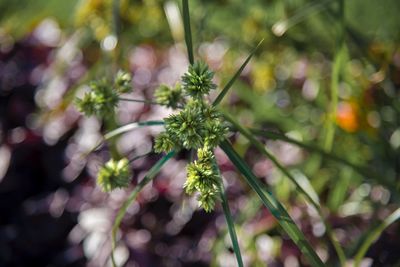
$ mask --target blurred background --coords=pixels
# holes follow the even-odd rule
[[[132,164],[133,175],[131,188],[105,194],[96,185],[96,175],[100,166],[110,158],[109,146],[113,145],[120,155],[139,155],[151,151],[154,138],[162,129],[158,126],[138,129],[121,135],[114,144],[106,145],[90,153],[108,129],[100,119],[81,116],[72,102],[85,91],[90,80],[113,76],[116,70],[123,69],[132,73],[134,92],[128,96],[139,99],[152,99],[154,90],[160,83],[174,85],[188,67],[179,1],[143,0],[0,1],[0,266],[109,266],[110,234],[115,214],[134,186],[161,156],[153,154]],[[265,135],[260,139],[296,177],[314,188],[327,219],[348,257],[348,266],[352,266],[352,258],[372,229],[400,206],[400,2],[396,0],[375,1],[369,0],[344,1],[344,11],[340,9],[342,1],[278,0],[228,0],[194,1],[190,2],[193,35],[196,57],[206,61],[216,73],[215,82],[221,89],[260,40],[264,41],[222,104],[222,108],[234,116],[245,126],[270,131],[313,146],[306,148]],[[236,266],[221,207],[211,214],[198,209],[196,199],[186,196],[183,189],[187,153],[183,152],[170,162],[130,208],[122,223],[116,255],[117,261],[130,267],[165,266]],[[246,266],[308,266],[300,252],[279,227],[271,214],[265,209],[222,152],[217,149],[216,154],[222,171]],[[262,155],[241,136],[233,135],[230,140],[258,175],[287,207],[291,215],[328,266],[338,266],[334,250],[325,237],[325,228],[316,212],[307,205],[291,183]],[[361,266],[400,266],[400,224],[393,222],[367,251]],[[114,124],[121,125],[135,121],[158,120],[167,116],[172,110],[140,103],[120,102]]]

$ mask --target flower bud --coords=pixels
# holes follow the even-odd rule
[[[124,159],[118,160],[111,159],[99,170],[98,175],[97,182],[101,187],[104,192],[108,192],[113,190],[117,188],[123,188],[128,186],[130,181],[131,173],[129,169],[129,162],[125,157]]]

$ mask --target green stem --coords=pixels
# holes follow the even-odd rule
[[[129,160],[129,163],[131,163],[137,160],[148,156],[154,153],[155,152],[151,151],[150,152],[140,155],[138,155]]]
[[[339,0],[339,5],[340,23],[338,31],[338,39],[337,49],[333,64],[331,79],[331,99],[330,110],[327,114],[326,123],[326,133],[323,146],[326,151],[331,151],[335,134],[336,125],[335,121],[335,117],[337,113],[338,99],[338,90],[340,78],[340,72],[344,62],[345,46],[345,37],[344,39],[345,31],[345,22],[344,15],[345,17],[344,6],[344,0]]]
[[[104,119],[105,127],[107,131],[111,131],[115,129],[117,126],[116,118],[115,113],[112,113]],[[106,140],[109,142],[110,152],[112,156],[112,158],[116,159],[120,158],[120,154],[118,151],[116,144],[116,140],[114,138],[110,138]],[[97,145],[95,149],[99,147],[100,143],[99,145]]]
[[[116,235],[119,228],[121,222],[126,213],[128,208],[133,202],[137,196],[144,187],[146,185],[155,178],[155,177],[159,172],[166,162],[176,154],[176,151],[171,151],[166,155],[159,160],[148,172],[144,178],[137,184],[135,188],[131,193],[127,200],[123,204],[118,212],[113,225],[112,230],[112,247],[111,258],[113,267],[117,267],[114,256],[114,251],[116,247]]]
[[[135,102],[148,104],[155,105],[163,105],[161,104],[150,100],[142,99],[136,99],[122,98],[120,97],[119,99],[120,101]]]
[[[113,62],[113,70],[115,74],[118,71],[120,59],[121,58],[120,39],[120,0],[113,0],[112,5],[112,26],[113,36],[116,38],[117,42],[116,46],[112,52]]]
[[[226,195],[226,192],[224,187],[223,182],[218,165],[217,164],[215,159],[214,157],[213,164],[214,167],[217,172],[220,179],[220,192],[221,202],[223,209],[228,228],[229,233],[232,243],[233,248],[237,261],[239,267],[244,267],[243,262],[241,254],[240,248],[237,237],[233,220]]]
[[[108,140],[116,136],[129,131],[142,127],[153,126],[162,126],[164,125],[164,121],[143,121],[141,122],[135,122],[124,125],[117,128],[112,131],[111,131],[104,135],[104,139],[107,140]],[[97,145],[96,148],[98,147]]]
[[[379,225],[373,230],[370,232],[365,240],[362,244],[360,248],[355,256],[354,261],[354,265],[355,267],[359,267],[362,260],[368,250],[368,249],[379,237],[384,230],[389,226],[396,221],[400,219],[400,208],[398,208],[390,215]]]
[[[238,70],[236,72],[225,86],[217,97],[212,104],[213,106],[217,106],[222,100],[232,86],[236,80],[240,75],[255,53],[264,40],[263,38],[251,52],[246,59],[242,64]]]

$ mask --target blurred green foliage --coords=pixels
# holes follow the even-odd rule
[[[226,100],[222,102],[224,109],[237,118],[244,126],[270,130],[322,149],[326,123],[332,123],[336,129],[332,151],[326,151],[358,167],[358,169],[342,165],[312,150],[295,150],[291,147],[284,150],[277,148],[279,143],[264,137],[262,141],[278,151],[278,158],[287,159],[285,163],[290,169],[298,171],[307,178],[332,216],[346,217],[356,215],[375,214],[377,210],[399,205],[400,151],[400,15],[400,2],[396,0],[375,1],[369,0],[359,0],[345,1],[344,34],[345,50],[339,76],[339,84],[337,114],[330,114],[332,66],[338,47],[339,34],[341,27],[338,1],[274,0],[267,1],[257,0],[209,0],[205,1],[190,1],[193,37],[196,56],[212,61],[211,56],[202,50],[207,45],[215,50],[222,47],[222,60],[214,66],[218,71],[219,88],[232,76],[238,65],[238,58],[243,58],[254,45],[264,38],[263,43]],[[141,1],[120,0],[120,13],[116,15],[120,25],[117,34],[113,24],[112,0],[64,1],[10,1],[0,0],[0,28],[17,39],[27,35],[45,17],[54,17],[67,34],[80,30],[85,32],[82,50],[97,55],[89,62],[97,68],[96,63],[109,62],[111,56],[102,51],[99,44],[109,35],[119,34],[118,54],[119,65],[126,65],[132,48],[143,44],[154,46],[161,54],[175,43],[183,43],[182,25],[170,25],[165,13],[167,3],[180,4],[176,1],[145,0]],[[294,187],[277,172],[273,172],[274,180],[274,190],[283,202],[297,202],[297,196],[294,192]],[[235,147],[253,164],[262,162],[261,156],[252,154],[253,148],[250,143],[238,137]],[[247,248],[251,252],[255,247],[257,234]],[[349,247],[356,246],[345,238],[343,242]],[[378,192],[385,197],[376,197],[372,192]],[[375,224],[378,218],[371,217],[370,222]],[[252,212],[245,209],[238,216]],[[349,251],[347,256],[352,257],[354,253]],[[280,239],[273,244],[280,246]],[[214,247],[220,246],[217,240]],[[255,264],[259,259],[255,256]]]

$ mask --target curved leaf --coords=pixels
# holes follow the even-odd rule
[[[214,101],[213,104],[213,106],[215,106],[219,104],[227,93],[233,84],[240,75],[252,57],[256,51],[263,41],[265,39],[262,39],[252,51],[246,59],[241,66],[230,80],[225,86],[223,89]]]
[[[265,206],[269,209],[271,213],[277,220],[282,227],[297,246],[306,257],[311,265],[316,267],[325,266],[314,250],[306,239],[304,235],[291,218],[284,207],[276,198],[272,193],[264,193],[259,180],[252,172],[248,165],[244,161],[236,152],[232,147],[226,139],[220,146],[225,153],[236,167],[243,175],[247,182],[260,198]]]
[[[104,135],[104,139],[107,140],[108,140],[116,136],[121,134],[135,129],[138,128],[146,126],[157,126],[164,125],[164,122],[162,121],[146,121],[144,122],[136,122],[127,124],[120,127],[116,129],[111,131]]]
[[[356,267],[360,266],[361,261],[364,257],[369,248],[379,237],[386,228],[396,221],[400,219],[400,208],[398,208],[382,222],[382,223],[369,233],[365,240],[356,254],[354,260],[355,261],[354,266]]]

